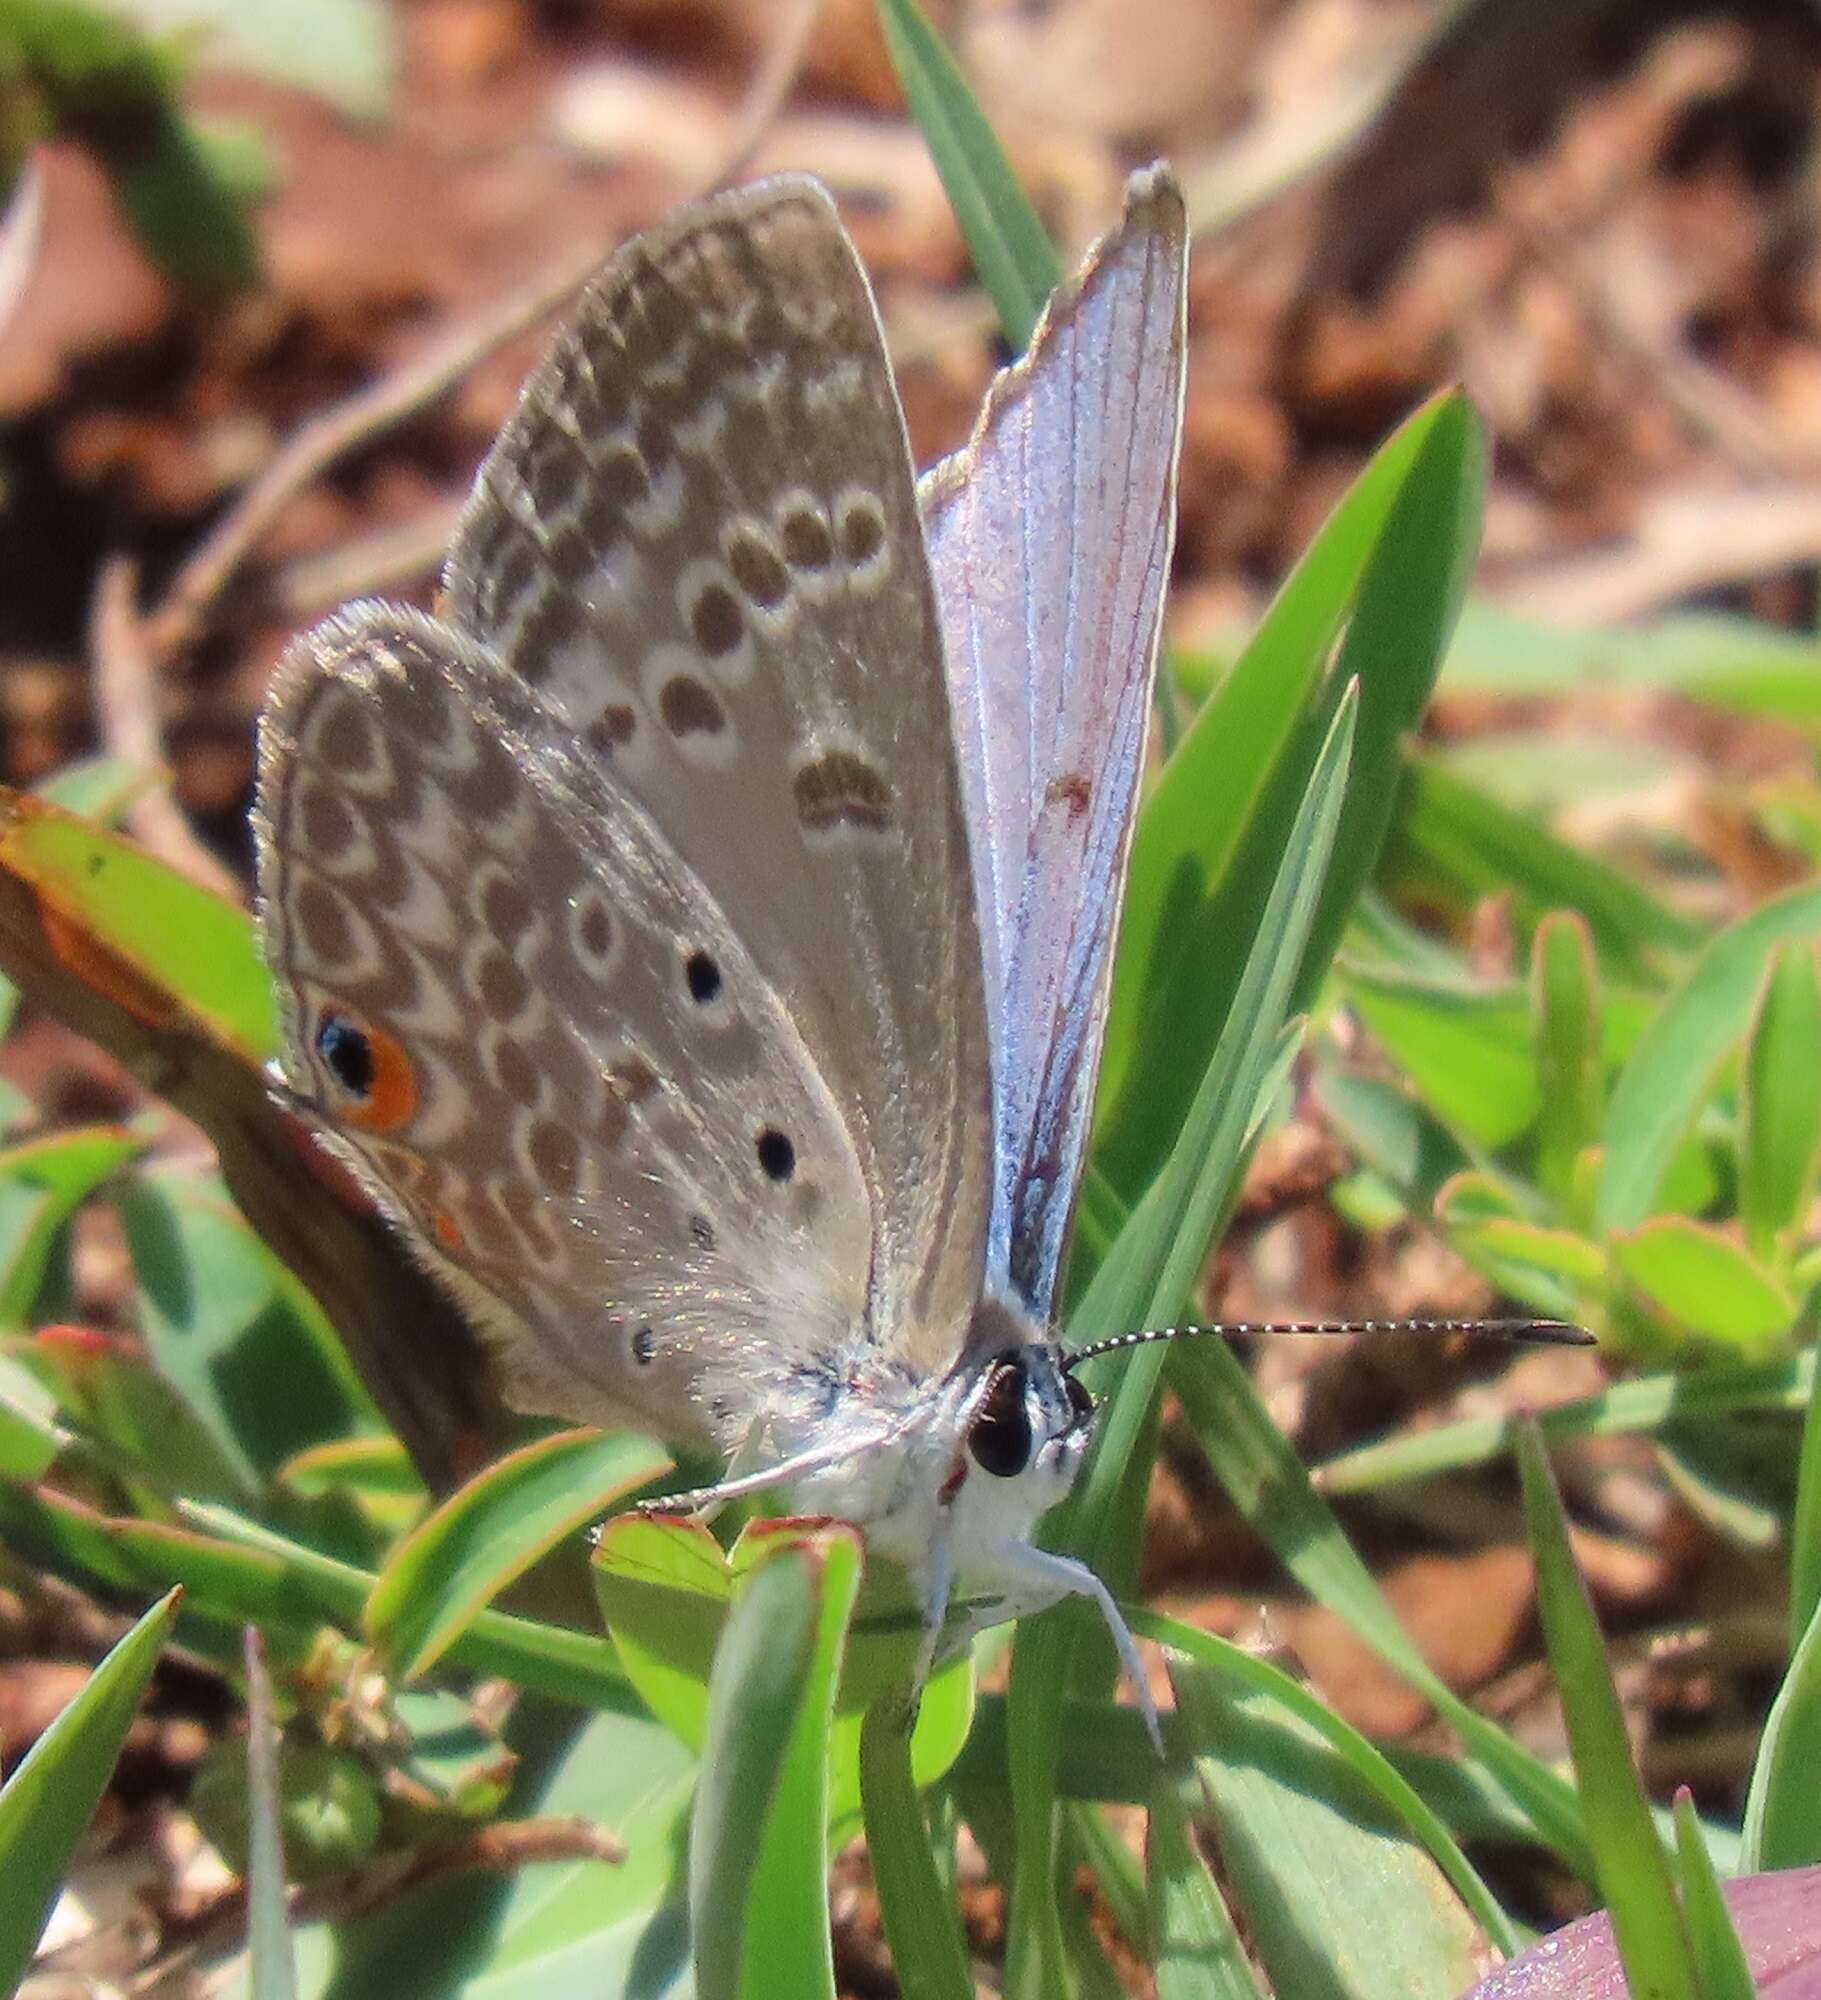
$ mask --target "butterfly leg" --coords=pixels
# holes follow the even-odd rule
[[[1089,1566],[1079,1561],[1020,1542],[1007,1542],[994,1551],[997,1562],[1005,1572],[1045,1587],[1051,1597],[1070,1595],[1086,1597],[1096,1605],[1112,1639],[1122,1665],[1133,1686],[1138,1705],[1160,1760],[1166,1757],[1161,1721],[1150,1693],[1147,1677],[1133,1636],[1108,1588]]]
[[[921,1604],[923,1627],[913,1683],[919,1697],[933,1672],[946,1619],[955,1575],[954,1538],[946,1514],[939,1522],[925,1559],[918,1566],[914,1578]]]

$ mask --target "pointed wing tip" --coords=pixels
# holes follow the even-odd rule
[[[1187,239],[1186,206],[1182,188],[1168,162],[1161,159],[1133,172],[1125,182],[1123,216],[1116,233],[1122,236],[1137,231],[1153,231],[1175,242]]]

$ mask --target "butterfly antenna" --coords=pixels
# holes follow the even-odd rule
[[[1231,1339],[1260,1335],[1334,1336],[1415,1333],[1434,1335],[1473,1335],[1510,1342],[1582,1346],[1594,1344],[1594,1335],[1576,1324],[1547,1319],[1396,1318],[1390,1319],[1245,1321],[1186,1324],[1128,1332],[1094,1342],[1069,1352],[1062,1365],[1067,1372],[1098,1356],[1149,1344],[1207,1337]]]

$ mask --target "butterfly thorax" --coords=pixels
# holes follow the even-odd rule
[[[806,1512],[828,1512],[857,1522],[874,1550],[915,1570],[939,1541],[947,1544],[959,1575],[979,1565],[996,1566],[996,1552],[1008,1543],[1026,1543],[1037,1520],[1066,1495],[1092,1432],[1092,1404],[1064,1367],[1064,1356],[1023,1314],[990,1298],[975,1313],[962,1360],[942,1378],[919,1386],[882,1371],[873,1382],[856,1370],[841,1418],[856,1425],[854,1451],[795,1484],[792,1503]],[[827,1438],[828,1420],[806,1415],[802,1434]]]

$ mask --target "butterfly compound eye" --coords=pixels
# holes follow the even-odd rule
[[[1014,1359],[996,1364],[989,1384],[969,1427],[967,1440],[971,1454],[984,1471],[996,1478],[1016,1477],[1029,1466],[1033,1445],[1024,1366]]]
[[[1063,1376],[1066,1393],[1079,1428],[1087,1425],[1094,1415],[1095,1405],[1091,1396],[1084,1386],[1070,1373]]]

